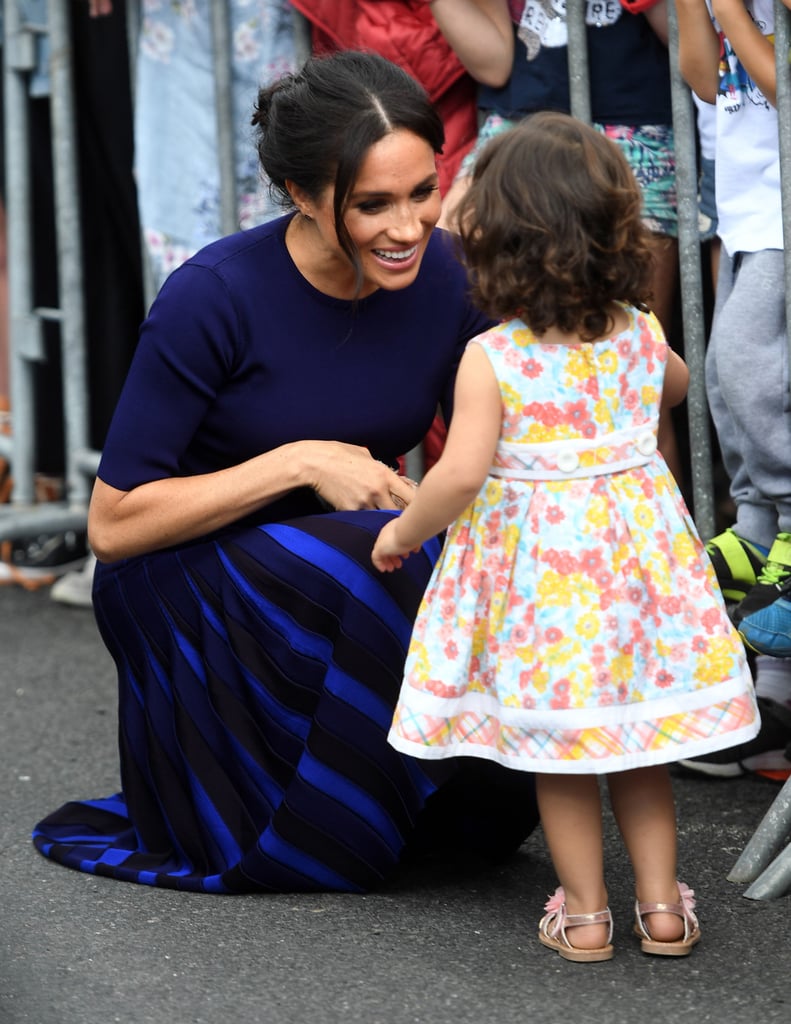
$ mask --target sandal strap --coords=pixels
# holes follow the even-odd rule
[[[612,941],[613,931],[613,920],[609,907],[602,911],[592,913],[571,915],[567,914],[564,903],[561,908],[552,911],[544,916],[539,925],[546,935],[562,941],[565,946],[571,949],[575,948],[569,940],[566,934],[567,928],[584,925],[601,924],[608,924],[608,932],[607,945]]]
[[[612,919],[609,907],[604,910],[591,913],[569,915],[571,914],[565,914],[563,923],[565,927],[572,927],[585,925],[602,924],[607,924],[612,925]]]
[[[683,940],[687,941],[698,926],[698,921],[693,909],[695,903],[693,890],[688,889],[683,883],[678,883],[682,901],[675,903],[653,902],[645,902],[635,901],[635,911],[636,921],[640,931],[644,937],[650,940],[652,938],[643,920],[643,915],[654,913],[669,913],[680,917],[684,924]]]
[[[639,902],[638,906],[640,914],[645,914],[657,912],[671,913],[681,917],[686,917],[682,903],[664,903],[658,902],[654,903],[646,902]]]

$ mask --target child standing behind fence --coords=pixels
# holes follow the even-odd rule
[[[655,442],[660,403],[677,404],[686,393],[687,367],[667,346],[656,318],[644,308],[651,268],[637,185],[624,158],[610,140],[563,113],[539,113],[497,138],[483,152],[460,210],[461,233],[477,304],[505,321],[471,341],[461,362],[447,446],[404,513],[384,525],[371,556],[380,570],[391,571],[426,538],[452,524],[418,616],[389,740],[401,751],[427,759],[469,754],[535,773],[542,824],[560,884],[539,925],[539,940],[568,960],[597,961],[612,957],[612,924],[603,872],[602,827],[598,774],[607,774],[612,806],[634,868],[637,897],[635,927],[645,953],[687,955],[700,936],[691,890],[676,881],[676,826],[668,762],[751,738],[759,728],[756,705],[741,642],[727,615],[710,561]]]
[[[722,248],[714,314],[706,365],[707,393],[736,512],[735,525],[708,543],[724,594],[734,605],[732,615],[747,643],[761,654],[791,655],[791,414],[777,111],[773,0],[677,0],[680,68],[685,78],[700,97],[716,104],[716,202]],[[766,678],[761,666],[756,683],[763,722],[760,738],[748,747],[688,765],[715,774],[723,768],[736,775],[741,764],[789,769],[783,749],[791,739],[791,675],[787,669]]]

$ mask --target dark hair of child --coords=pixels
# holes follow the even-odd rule
[[[298,72],[289,74],[259,92],[252,119],[260,165],[271,183],[272,192],[286,208],[294,205],[285,182],[291,180],[316,201],[327,186],[334,185],[334,224],[339,243],[361,276],[359,254],[344,225],[345,208],[369,149],[392,131],[407,130],[425,140],[439,154],[444,144],[444,124],[421,85],[400,67],[374,53],[359,51],[340,51],[332,54],[310,57]]]
[[[477,161],[471,186],[460,205],[461,244],[470,273],[473,300],[489,315],[507,320],[518,315],[539,337],[552,326],[590,341],[605,335],[611,327],[608,306],[618,299],[645,310],[649,300],[652,263],[647,231],[641,220],[641,194],[631,169],[616,145],[580,120],[558,112],[543,112],[531,115],[513,129],[493,139]]]

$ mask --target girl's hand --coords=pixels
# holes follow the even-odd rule
[[[399,475],[386,464],[374,460],[367,448],[340,442],[306,442],[311,448],[307,458],[313,488],[321,498],[334,508],[341,511],[367,509],[405,509],[411,500],[417,485],[412,481]]]
[[[396,535],[398,519],[394,519],[384,525],[377,538],[372,553],[372,561],[376,568],[383,572],[390,572],[401,567],[405,559],[412,553],[420,552],[420,547],[412,548],[406,548],[398,542]]]

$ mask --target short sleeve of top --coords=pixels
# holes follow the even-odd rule
[[[212,472],[238,463],[288,442],[304,439],[329,439],[364,445],[378,458],[391,464],[425,437],[439,403],[449,415],[456,369],[466,341],[492,323],[469,303],[466,275],[455,254],[452,236],[434,230],[417,278],[408,288],[392,291],[379,290],[356,304],[331,298],[311,287],[294,265],[284,244],[288,216],[206,246],[167,279],[142,327],[138,346],[109,431],[97,475],[108,484],[125,491],[152,479]]]

